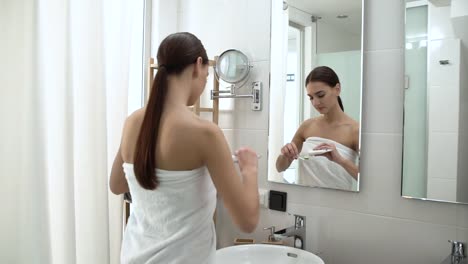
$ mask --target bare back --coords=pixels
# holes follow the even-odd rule
[[[219,195],[223,196],[224,205],[231,214],[234,222],[245,232],[253,232],[258,222],[259,209],[258,202],[257,167],[255,152],[242,147],[238,152],[239,164],[242,175],[242,179],[238,176],[233,163],[230,149],[221,129],[216,125],[195,115],[185,107],[178,109],[166,109],[163,113],[161,118],[155,158],[157,168],[172,171],[182,171],[191,170],[206,166]],[[128,192],[129,188],[122,169],[122,163],[134,163],[134,156],[135,148],[144,116],[144,108],[137,111],[127,118],[123,132],[121,146],[113,165],[110,180],[111,191],[116,194]],[[239,193],[243,194],[240,198]]]
[[[192,170],[201,167],[204,163],[199,152],[201,134],[211,125],[208,121],[201,119],[188,110],[168,111],[163,112],[160,123],[159,134],[157,141],[156,154],[156,164],[159,169],[178,171],[185,170]],[[128,123],[124,131],[122,142],[121,152],[124,162],[130,163],[134,163],[134,155],[136,143],[143,120],[145,108],[142,108],[131,115],[128,119]]]

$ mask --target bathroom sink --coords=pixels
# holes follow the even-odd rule
[[[276,264],[324,264],[321,258],[309,252],[303,250],[290,247],[276,245],[256,244],[252,244],[248,245],[240,245],[223,248],[216,251],[216,263],[223,264],[265,264],[263,263]]]

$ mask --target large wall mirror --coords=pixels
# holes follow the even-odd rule
[[[271,19],[270,117],[269,122],[268,181],[314,187],[328,188],[359,192],[359,169],[361,116],[363,33],[363,0],[294,0],[284,1],[272,0]]]
[[[406,32],[405,65],[404,139],[402,197],[461,203],[468,203],[468,67],[468,6],[465,1],[407,1],[405,25]]]

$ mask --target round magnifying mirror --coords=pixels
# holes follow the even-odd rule
[[[215,67],[216,75],[222,80],[228,83],[233,84],[237,84],[241,82],[247,78],[250,71],[250,67],[248,59],[246,55],[239,50],[231,49],[232,50],[227,50],[220,55],[218,59]]]

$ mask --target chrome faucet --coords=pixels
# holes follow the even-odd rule
[[[274,232],[274,237],[277,239],[285,237],[294,237],[294,247],[297,248],[304,249],[305,247],[306,227],[305,216],[295,215],[295,222],[294,226],[293,226]]]
[[[446,264],[468,264],[468,260],[467,256],[465,256],[464,252],[465,244],[461,242],[449,240],[448,242],[451,243],[452,248],[451,255],[450,255],[441,263]]]
[[[275,226],[270,226],[272,227],[264,228],[264,230],[270,230],[270,235],[268,237],[268,242],[277,242],[281,240],[281,239],[276,236],[275,233]]]

